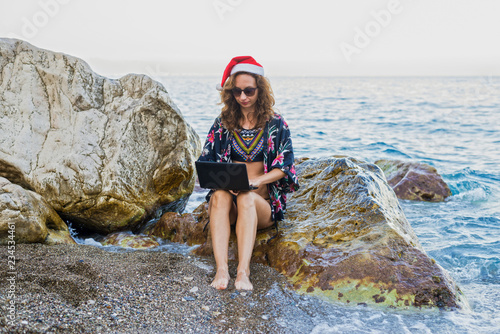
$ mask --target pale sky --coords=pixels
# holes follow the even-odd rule
[[[232,57],[240,55],[251,55],[264,66],[267,75],[286,75],[297,76],[320,75],[342,76],[347,75],[366,76],[431,75],[472,75],[481,76],[500,75],[500,0],[461,0],[372,0],[368,1],[296,0],[163,0],[120,1],[116,0],[40,0],[28,1],[0,0],[0,37],[13,37],[25,40],[38,47],[66,53],[84,59],[97,73],[105,75],[120,75],[132,72],[148,74],[152,76],[164,74],[221,75],[225,66]]]

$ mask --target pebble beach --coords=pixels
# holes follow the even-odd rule
[[[288,290],[286,280],[273,269],[262,265],[252,264],[252,281],[255,287],[252,292],[237,291],[234,287],[235,263],[230,264],[231,281],[227,290],[217,291],[209,285],[214,274],[214,264],[212,258],[204,258],[154,251],[109,252],[95,246],[79,245],[48,246],[40,244],[16,245],[15,316],[14,324],[7,322],[9,300],[4,292],[8,289],[7,272],[2,271],[0,281],[0,331],[7,333],[221,333],[236,333],[290,333],[295,331],[280,321],[282,313],[287,312],[287,318],[297,312],[307,311],[297,307],[300,297]],[[7,259],[7,247],[1,246],[2,259]]]

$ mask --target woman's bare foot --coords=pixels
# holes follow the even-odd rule
[[[230,276],[227,269],[217,269],[217,271],[213,281],[211,284],[211,286],[219,290],[222,290],[227,288],[229,282]]]
[[[235,286],[237,290],[253,290],[253,286],[251,282],[250,283],[249,275],[244,272],[238,272],[237,277],[235,282]]]

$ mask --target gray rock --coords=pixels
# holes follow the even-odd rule
[[[199,154],[201,144],[198,136],[185,120],[161,84],[144,75],[130,74],[114,81],[94,73],[84,61],[74,57],[37,48],[23,41],[12,39],[0,39],[0,175],[23,187],[39,194],[63,217],[95,231],[107,233],[118,230],[134,228],[161,207],[178,201],[183,204],[194,188],[194,161]]]
[[[71,237],[67,226],[58,215],[44,200],[41,196],[34,192],[25,189],[18,185],[12,183],[6,179],[0,176],[0,244],[9,244],[9,240],[15,243],[30,243],[37,242],[51,244],[74,244],[75,242]]]

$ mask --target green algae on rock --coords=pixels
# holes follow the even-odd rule
[[[379,160],[374,163],[379,166],[383,171],[390,186],[392,187],[398,198],[402,199],[419,201],[442,202],[448,197],[452,195],[450,188],[444,181],[435,168],[427,164],[415,162],[407,162],[396,160]]]

